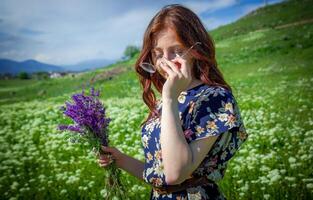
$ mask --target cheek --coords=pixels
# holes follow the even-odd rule
[[[157,70],[159,73],[163,78],[167,79],[168,75],[169,74],[165,73],[167,72],[162,69],[163,68],[157,67]]]
[[[167,79],[168,75],[165,70],[164,70],[158,65],[156,65],[156,69],[161,76],[166,79]]]
[[[196,63],[194,59],[189,59],[191,60],[187,60],[186,65],[187,69],[188,67],[187,71],[190,71],[190,76],[193,77],[194,77],[193,71]]]

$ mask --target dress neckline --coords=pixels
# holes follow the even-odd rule
[[[204,83],[202,83],[198,85],[191,88],[187,90],[183,91],[186,95],[188,95],[194,92],[195,91],[196,91],[203,86],[207,84]]]

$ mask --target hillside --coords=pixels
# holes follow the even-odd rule
[[[313,20],[313,0],[288,0],[282,2],[278,4],[274,4],[259,8],[249,13],[245,16],[238,20],[232,23],[217,28],[211,31],[210,33],[216,41],[217,41],[235,36],[249,33],[250,32],[263,29],[279,27],[279,26],[302,21],[309,20]]]

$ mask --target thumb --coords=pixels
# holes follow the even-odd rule
[[[113,148],[106,146],[101,146],[102,151],[105,152],[113,153],[114,152],[114,148]]]

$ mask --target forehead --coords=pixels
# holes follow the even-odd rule
[[[165,29],[156,34],[154,41],[153,49],[163,48],[167,48],[175,46],[182,46],[182,45],[178,39],[176,32],[171,29]]]

